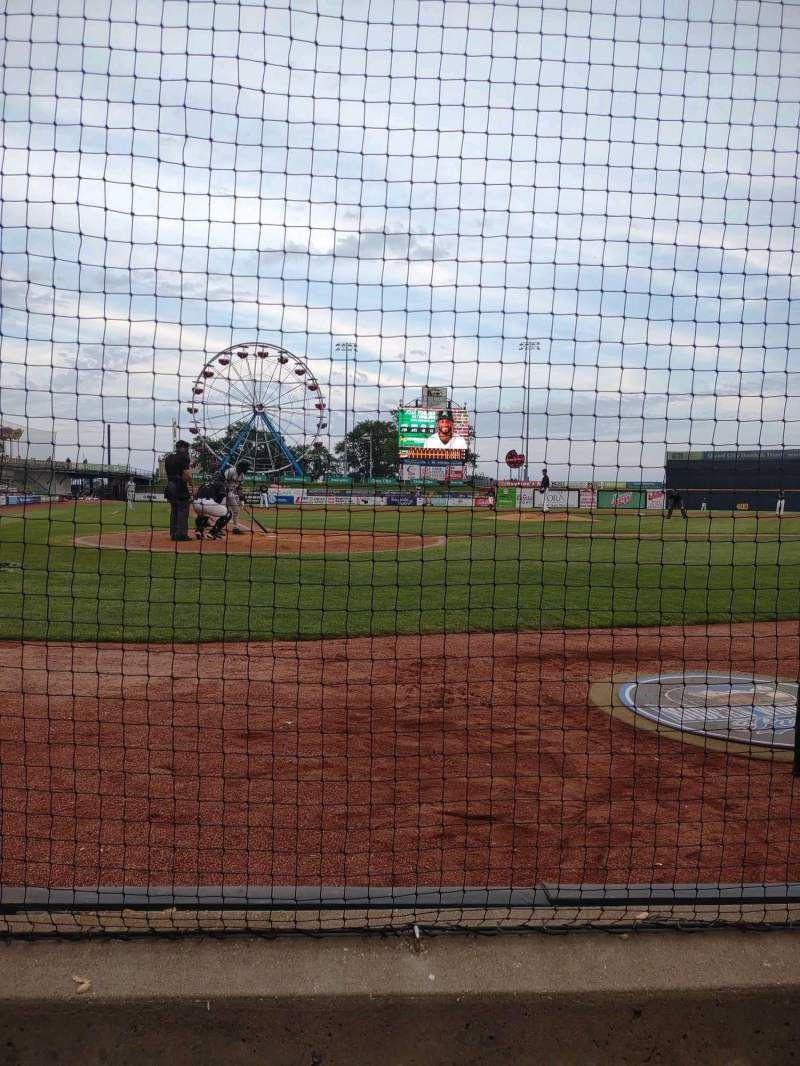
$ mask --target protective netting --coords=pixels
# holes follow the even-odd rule
[[[0,527],[0,877],[3,931],[391,928],[407,925],[553,928],[558,925],[791,922],[800,894],[800,794],[794,773],[800,627],[800,363],[795,216],[800,116],[800,5],[762,0],[571,0],[537,3],[377,0],[227,2],[9,0],[2,17],[3,83]]]

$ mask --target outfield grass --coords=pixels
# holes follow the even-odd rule
[[[648,625],[797,617],[800,600],[800,521],[764,516],[705,515],[665,522],[661,515],[603,514],[568,523],[556,515],[544,522],[500,520],[491,512],[436,509],[290,509],[255,513],[267,528],[357,530],[448,535],[446,546],[370,555],[239,556],[157,553],[74,547],[75,536],[167,527],[167,505],[138,504],[131,513],[115,503],[36,508],[0,515],[0,637],[21,638],[183,641],[258,638],[308,638],[353,635]]]

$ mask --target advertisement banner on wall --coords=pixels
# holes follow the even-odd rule
[[[473,501],[473,506],[477,508],[491,508],[494,502],[491,497],[486,497],[476,496]]]
[[[5,498],[5,503],[10,506],[31,504],[43,502],[45,498],[37,495],[21,494],[8,494]]]
[[[471,497],[457,496],[432,496],[426,498],[424,502],[437,507],[452,507],[459,508],[472,507],[473,501]]]
[[[515,510],[518,506],[517,497],[517,488],[510,486],[502,486],[498,485],[496,492],[496,511]]]
[[[543,507],[545,499],[547,504],[548,509],[559,509],[569,507],[569,490],[548,490],[545,494],[537,491],[535,503],[535,507]]]
[[[646,494],[646,508],[649,510],[662,510],[665,505],[665,494],[664,490],[648,490]]]
[[[417,502],[417,498],[416,494],[412,495],[408,494],[387,494],[386,499],[386,506],[416,506]]]
[[[579,507],[583,509],[593,509],[597,507],[597,489],[581,489],[579,492]]]
[[[443,483],[453,481],[463,481],[465,477],[465,468],[463,462],[456,464],[443,460],[433,460],[422,462],[403,460],[401,467],[401,477],[407,481],[433,481]]]
[[[639,509],[643,504],[643,492],[635,490],[627,490],[621,491],[601,490],[598,495],[600,508],[625,509]]]
[[[535,505],[535,489],[531,487],[521,487],[517,489],[517,504],[520,509],[532,509]]]

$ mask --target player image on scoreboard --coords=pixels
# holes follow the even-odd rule
[[[427,439],[424,444],[425,449],[449,450],[465,452],[468,446],[467,441],[464,437],[456,433],[453,415],[450,410],[440,410],[437,415],[436,429]]]

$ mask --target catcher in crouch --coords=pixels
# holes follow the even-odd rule
[[[208,534],[209,539],[218,540],[224,536],[224,529],[230,518],[230,514],[226,501],[228,492],[228,488],[224,474],[220,472],[199,487],[192,505],[196,515],[195,522],[195,536],[199,539],[203,539],[212,518],[216,520],[211,530]]]

